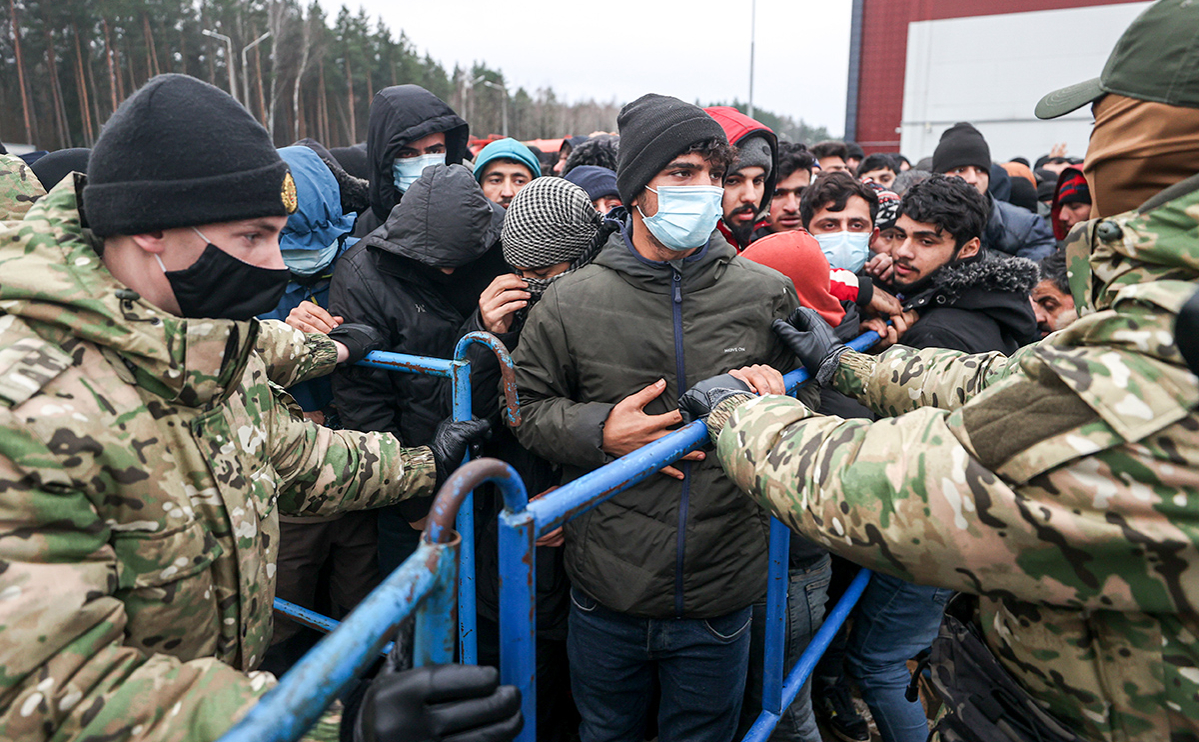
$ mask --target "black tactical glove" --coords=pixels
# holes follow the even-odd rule
[[[437,487],[441,486],[452,472],[460,465],[469,447],[476,446],[484,441],[490,431],[490,423],[486,420],[474,419],[465,421],[445,420],[439,424],[429,445],[436,463]]]
[[[352,364],[362,360],[370,352],[384,347],[384,337],[379,331],[370,325],[354,323],[345,323],[331,330],[327,335],[332,339],[344,345],[349,353],[346,363]]]
[[[366,691],[356,717],[353,735],[354,742],[437,742],[448,739],[458,742],[507,742],[515,738],[523,726],[520,691],[511,685],[499,686],[498,671],[493,667],[470,665],[436,665],[398,672],[391,669],[391,657]]]
[[[685,392],[679,400],[679,409],[684,423],[689,423],[695,420],[705,420],[715,407],[728,398],[735,396],[753,396],[753,392],[747,384],[729,374],[722,374],[698,382]]]
[[[840,356],[848,349],[836,336],[830,326],[816,311],[806,307],[798,307],[786,321],[775,319],[771,328],[796,355],[813,380],[820,386],[826,386],[831,380],[837,368]]]

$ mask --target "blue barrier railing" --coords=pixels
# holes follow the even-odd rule
[[[495,460],[481,460],[464,467],[476,485],[489,481],[499,484],[505,505],[499,520],[501,682],[517,686],[521,692],[525,726],[517,740],[528,742],[536,740],[535,583],[535,540],[643,480],[709,441],[707,428],[703,421],[695,421],[565,485],[530,503],[513,469]],[[823,638],[819,632],[790,673],[783,677],[789,531],[778,519],[771,519],[764,673],[763,708],[747,739],[766,739],[786,707],[791,703],[870,578],[869,570],[860,570],[853,586],[825,621]],[[808,373],[802,368],[783,377],[789,395],[808,380]],[[869,331],[847,344],[854,350],[866,350],[879,340],[879,335]]]
[[[708,441],[707,425],[697,420],[530,503],[521,479],[509,465],[490,458],[465,464],[450,477],[435,503],[421,546],[341,623],[277,600],[276,610],[310,625],[334,629],[281,680],[220,742],[288,742],[298,738],[384,648],[399,622],[416,611],[416,665],[454,661],[453,619],[458,614],[459,657],[464,664],[475,662],[473,547],[468,560],[465,547],[473,538],[473,513],[468,505],[474,488],[489,481],[498,485],[505,507],[499,518],[501,680],[521,689],[525,726],[517,740],[531,742],[536,739],[535,580],[535,540],[634,485]],[[785,708],[790,705],[866,587],[872,573],[863,568],[790,672],[783,674],[790,530],[771,518],[763,708],[744,740],[767,740]],[[511,360],[494,337],[475,332],[460,342],[453,361],[374,352],[361,364],[401,372],[430,374],[452,379],[456,420],[470,417],[469,365],[462,356],[467,345],[479,342],[497,351],[503,369],[511,373]],[[514,385],[505,374],[508,422],[520,423]],[[865,350],[878,342],[878,335],[870,331],[847,344],[855,350]],[[809,377],[802,368],[784,377],[789,395]],[[433,543],[452,533],[447,526],[456,510],[459,537],[449,544]]]
[[[460,421],[472,419],[472,407],[469,363],[466,359],[466,349],[472,345],[483,345],[494,353],[500,365],[505,399],[505,417],[508,425],[517,426],[521,422],[512,362],[507,349],[494,335],[482,332],[472,332],[461,338],[456,347],[453,360],[448,360],[379,351],[372,352],[357,365],[396,372],[427,375],[450,379],[451,385],[453,419]],[[474,664],[477,660],[476,608],[473,493],[467,493],[458,514],[455,527],[462,539],[459,555],[457,594],[458,616],[458,656],[463,663]],[[338,625],[338,621],[277,598],[273,607],[276,612],[304,625],[325,632]]]
[[[419,547],[311,651],[306,654],[219,742],[292,742],[304,734],[335,699],[345,692],[360,674],[375,661],[403,619],[415,615],[414,665],[453,663],[455,646],[456,586],[461,538],[449,527],[469,490],[451,486],[453,475],[437,496]]]

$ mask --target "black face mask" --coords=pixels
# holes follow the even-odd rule
[[[198,260],[188,268],[176,271],[163,271],[176,297],[182,316],[190,318],[212,318],[236,320],[247,320],[276,308],[291,278],[291,273],[287,268],[275,269],[261,268],[235,258],[208,241],[199,231],[195,230],[208,244]],[[161,259],[155,254],[161,268]]]

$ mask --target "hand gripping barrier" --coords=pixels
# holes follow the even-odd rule
[[[508,424],[515,427],[520,424],[521,417],[516,394],[514,367],[507,349],[495,336],[484,332],[472,332],[461,338],[456,347],[454,360],[448,360],[377,351],[370,353],[359,365],[403,373],[422,374],[451,379],[453,419],[460,421],[471,419],[472,409],[469,362],[465,358],[466,349],[473,344],[482,345],[492,350],[498,359],[505,397],[505,417]],[[473,494],[468,492],[459,510],[455,526],[462,539],[459,553],[458,608],[459,657],[463,663],[475,663],[477,657]],[[327,633],[339,625],[337,621],[277,598],[274,603],[274,611],[302,624]]]
[[[530,503],[516,473],[504,463],[486,459],[471,463],[473,477],[500,483],[505,505],[500,517],[499,548],[500,586],[500,662],[502,682],[520,688],[525,725],[517,740],[529,742],[536,740],[535,583],[535,540],[639,482],[709,441],[705,422],[695,421]],[[784,709],[790,705],[868,583],[871,572],[862,569],[789,674],[784,677],[784,659],[790,530],[776,519],[771,518],[764,673],[763,710],[744,740],[767,740]],[[862,351],[876,344],[880,335],[869,331],[847,344],[851,349]],[[802,368],[785,376],[787,392],[793,395],[797,387],[808,380],[808,373]]]
[[[302,736],[336,698],[340,696],[377,657],[402,620],[415,613],[415,666],[453,663],[456,639],[454,621],[456,610],[455,588],[461,540],[451,525],[470,491],[460,470],[447,480],[435,499],[419,548],[397,569],[389,575],[353,612],[296,664],[223,738],[220,742],[290,742]]]

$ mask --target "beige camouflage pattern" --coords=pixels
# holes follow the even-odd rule
[[[769,396],[738,407],[717,439],[719,458],[736,481],[794,530],[859,563],[911,581],[978,594],[984,640],[1006,668],[1047,710],[1086,739],[1107,741],[1199,741],[1199,382],[1185,367],[1174,343],[1174,317],[1199,280],[1199,193],[1192,191],[1150,212],[1114,217],[1119,230],[1092,223],[1079,232],[1097,237],[1091,258],[1093,311],[1066,329],[1010,357],[896,347],[877,358],[847,351],[833,383],[888,418],[875,423],[818,416],[793,399]]]
[[[289,414],[276,387],[328,368],[332,343],[272,323],[180,319],[159,310],[122,288],[103,266],[78,218],[75,190],[69,179],[37,203],[22,221],[0,230],[0,481],[0,738],[7,740],[208,740],[218,738],[275,680],[253,672],[270,640],[279,513],[325,515],[341,510],[375,507],[432,491],[436,472],[429,449],[403,449],[393,436],[329,430]],[[336,710],[311,735],[336,738]]]
[[[23,160],[14,155],[0,155],[0,222],[19,221],[36,201],[46,194],[40,182]]]

